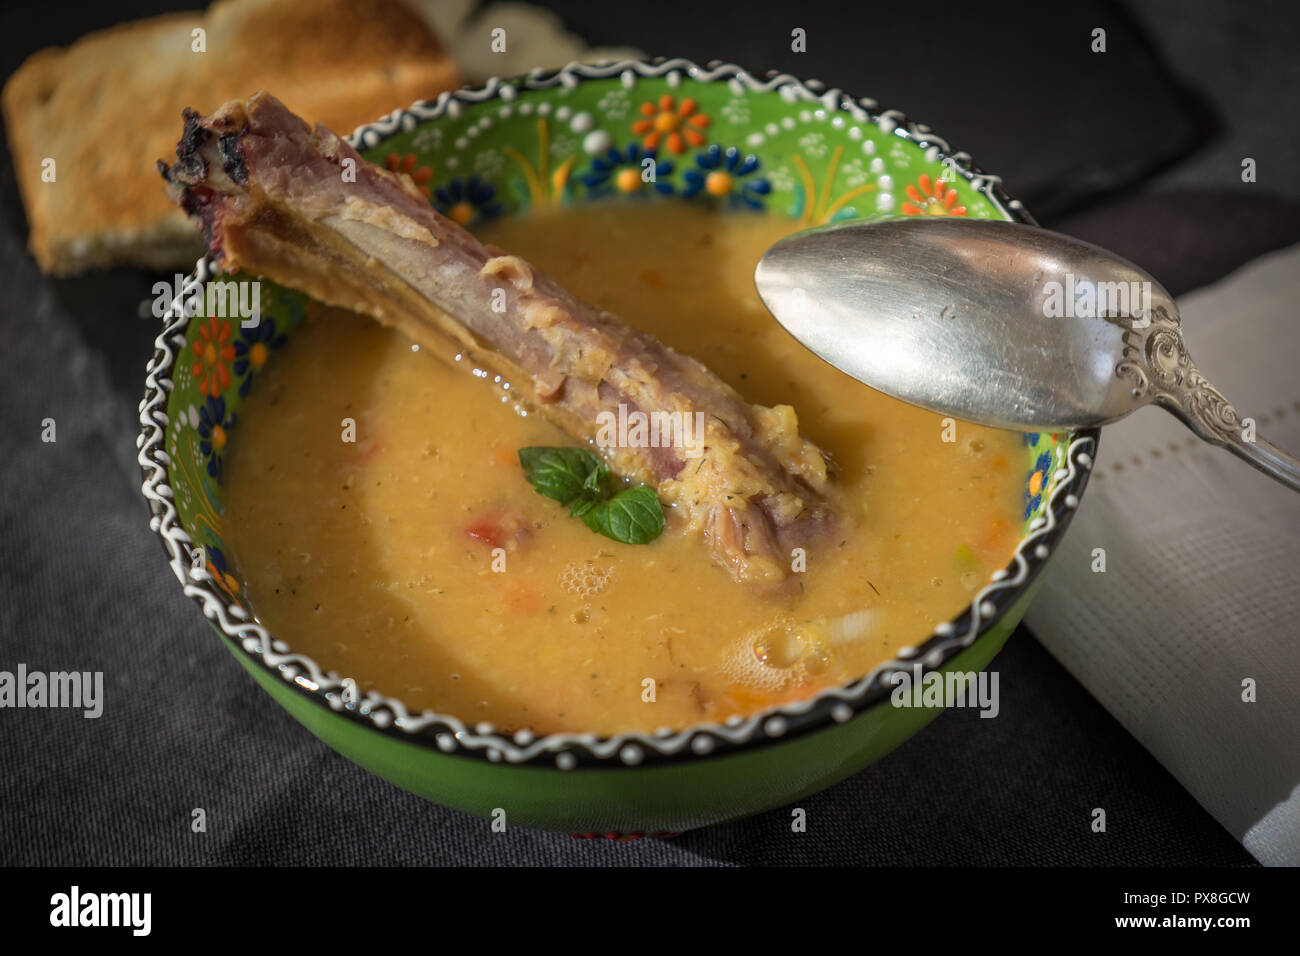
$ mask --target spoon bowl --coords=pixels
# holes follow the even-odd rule
[[[1112,423],[1145,404],[1157,404],[1178,415],[1201,439],[1226,448],[1286,485],[1300,491],[1300,462],[1256,435],[1254,428],[1196,369],[1183,342],[1178,311],[1172,296],[1148,272],[1100,247],[1041,228],[1010,222],[959,218],[907,219],[849,222],[801,232],[776,243],[758,263],[755,278],[760,297],[781,325],[820,358],[877,390],[932,411],[991,426],[1028,431],[1063,431]]]

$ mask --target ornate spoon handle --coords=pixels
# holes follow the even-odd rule
[[[1124,333],[1124,359],[1116,366],[1116,374],[1132,381],[1134,397],[1147,400],[1165,408],[1182,420],[1197,436],[1209,443],[1224,448],[1289,488],[1300,492],[1300,460],[1255,434],[1253,422],[1243,419],[1232,405],[1200,372],[1191,360],[1181,334],[1180,320],[1176,311],[1156,307],[1147,326],[1135,326]]]

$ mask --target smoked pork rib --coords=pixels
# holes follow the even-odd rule
[[[831,532],[835,519],[826,457],[800,435],[792,407],[750,405],[704,365],[582,301],[518,257],[485,245],[436,211],[409,178],[368,162],[343,140],[322,126],[312,128],[272,96],[261,91],[246,101],[231,101],[206,118],[187,110],[175,164],[158,163],[175,199],[201,226],[213,256],[225,272],[246,271],[300,290],[321,302],[368,315],[419,340],[448,337],[478,363],[504,375],[524,400],[579,440],[593,440],[600,412],[644,413],[704,414],[702,453],[688,455],[683,446],[606,448],[614,472],[649,484],[704,537],[713,557],[739,581],[775,585],[788,578],[792,553]]]

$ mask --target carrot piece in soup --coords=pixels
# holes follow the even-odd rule
[[[528,534],[528,526],[523,516],[516,512],[493,510],[478,516],[463,528],[464,534],[493,548],[504,548],[511,551],[519,550]]]
[[[537,613],[542,609],[543,597],[540,591],[528,585],[520,583],[513,583],[506,589],[506,602],[511,609],[524,614],[532,615]]]

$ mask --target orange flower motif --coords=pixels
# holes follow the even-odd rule
[[[241,589],[237,578],[217,567],[213,562],[209,561],[206,568],[216,585],[228,595],[232,597],[238,595]]]
[[[902,213],[907,215],[966,216],[966,206],[956,205],[957,191],[940,178],[932,181],[928,174],[920,174],[916,185],[908,185],[905,192],[910,199],[900,206]]]
[[[640,111],[645,118],[636,121],[631,128],[636,134],[643,134],[642,145],[647,150],[656,149],[662,140],[673,154],[681,154],[685,149],[687,143],[698,148],[705,144],[705,138],[698,130],[709,127],[711,121],[708,116],[696,112],[698,104],[693,98],[685,98],[678,107],[673,95],[664,94],[656,104],[648,101],[641,104]]]
[[[225,556],[220,547],[214,543],[204,546],[206,561],[206,569],[211,576],[214,584],[232,598],[236,597],[242,589],[239,579],[232,574]]]
[[[390,153],[386,158],[386,165],[389,170],[408,175],[423,194],[428,197],[431,192],[430,182],[434,174],[434,170],[428,166],[416,167],[417,156],[413,153],[408,153],[403,156],[396,153]]]
[[[229,322],[219,322],[216,317],[211,317],[199,327],[199,337],[192,344],[197,359],[192,367],[193,376],[199,381],[201,394],[215,398],[231,385],[231,376],[229,365],[235,358],[235,348],[231,341],[232,330]]]

